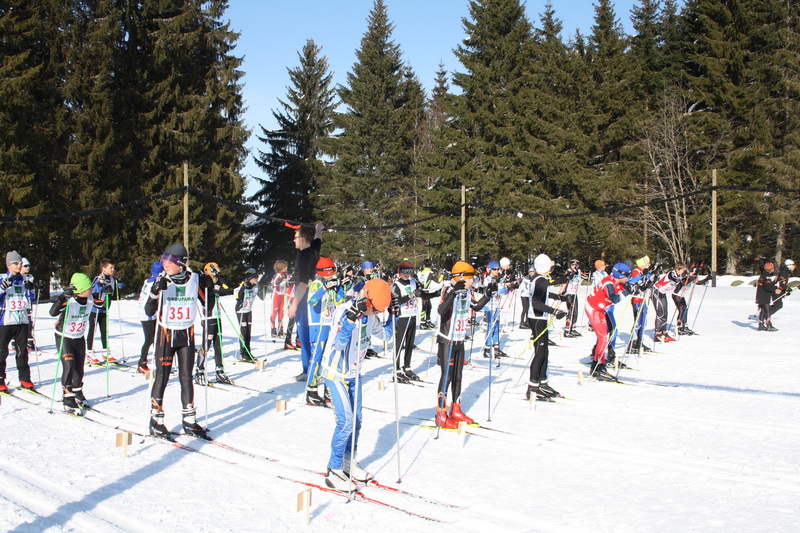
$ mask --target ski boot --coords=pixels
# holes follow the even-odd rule
[[[461,410],[460,403],[455,403],[455,402],[451,404],[451,408],[449,416],[449,419],[457,423],[463,421],[468,424],[473,424],[476,422],[468,416]]]
[[[328,469],[325,481],[326,486],[335,490],[345,493],[357,492],[357,485],[350,480],[349,476],[342,470],[336,470]]]
[[[618,381],[615,377],[608,373],[606,363],[599,363],[595,361],[592,366],[591,375],[599,381],[614,381],[614,382]]]
[[[69,414],[79,416],[81,412],[76,400],[75,395],[64,388],[63,401],[62,399],[64,411]]]
[[[368,348],[365,356],[367,358],[377,358],[378,356],[377,352],[374,350],[370,348]]]
[[[93,350],[89,350],[86,354],[86,362],[91,365],[95,365],[96,366],[101,364],[101,361],[96,357],[94,352]]]
[[[318,390],[311,388],[307,388],[305,400],[306,404],[312,406],[327,407],[325,401],[319,394]]]
[[[286,341],[284,345],[284,349],[287,350],[291,350],[295,351],[298,350],[298,347],[291,343],[291,341]]]
[[[496,359],[509,357],[508,356],[504,351],[500,349],[499,345],[495,345],[494,348],[494,354]]]
[[[84,395],[82,388],[82,384],[72,388],[71,391],[75,398],[77,405],[82,409],[90,409],[90,405]]]
[[[220,383],[232,385],[233,383],[231,379],[227,376],[222,367],[216,367],[216,382]]]
[[[197,367],[194,374],[194,383],[201,386],[207,386],[207,380],[205,372],[203,368]]]
[[[526,392],[525,400],[530,401],[534,396],[536,401],[549,402],[553,402],[552,398],[545,393],[541,388],[539,383],[533,382],[529,382]]]
[[[271,328],[271,337],[275,338],[276,337],[278,336],[278,331],[275,327]]]
[[[145,372],[149,371],[149,368],[146,360],[142,361],[143,360],[140,360],[137,366],[137,372],[140,373],[144,374]]]
[[[254,364],[258,361],[249,353],[241,353],[240,356],[240,361],[244,363],[250,363]]]
[[[352,461],[346,456],[343,461],[343,466],[342,471],[354,481],[365,483],[369,481],[373,478],[373,475],[359,465],[358,461]]]
[[[20,379],[20,384],[22,388],[30,391],[35,392],[35,387],[33,383],[29,381],[21,380]]]
[[[167,440],[174,442],[175,440],[164,424],[164,414],[163,410],[152,409],[151,412],[151,417],[149,427],[149,432],[151,436]]]
[[[308,378],[308,376],[306,372],[304,372],[296,376],[294,376],[294,380],[297,382],[307,382]]]
[[[483,357],[489,359],[491,358],[491,350],[489,347],[485,347],[483,351]]]
[[[437,411],[435,421],[435,425],[442,428],[447,429],[457,429],[458,425],[456,421],[450,419],[447,413],[446,408],[437,408]]]
[[[403,368],[403,372],[407,378],[411,380],[412,381],[422,382],[423,381],[417,374],[413,372],[410,368],[406,367],[407,368]]]
[[[182,410],[182,425],[185,434],[207,440],[212,440],[207,434],[206,429],[199,425],[196,421],[196,410],[193,406]]]
[[[551,397],[556,398],[563,398],[563,396],[557,391],[548,385],[547,380],[540,382],[539,388],[546,394]]]
[[[395,381],[402,384],[410,384],[412,380],[408,378],[402,370],[397,370],[395,373]]]
[[[0,393],[7,393],[9,389],[8,388],[8,387],[5,383],[5,379],[2,377],[0,377]]]

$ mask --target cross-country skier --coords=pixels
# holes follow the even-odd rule
[[[394,348],[395,378],[398,382],[407,384],[413,381],[422,381],[411,368],[411,360],[416,338],[416,326],[420,297],[422,290],[412,276],[414,271],[412,262],[405,260],[399,263],[397,270],[397,277],[391,285],[392,299],[391,310],[396,318]]]
[[[531,284],[536,275],[535,266],[531,266],[528,271],[528,274],[521,279],[519,289],[521,305],[522,310],[521,311],[519,327],[521,329],[530,329],[528,322],[528,313],[530,304]]]
[[[107,358],[109,362],[116,362],[115,358],[111,356],[108,344],[108,314],[112,299],[119,298],[119,291],[121,285],[117,278],[114,261],[104,257],[100,262],[100,272],[93,280],[92,292],[93,302],[86,339],[87,345],[87,359],[90,364],[104,365]],[[103,351],[102,356],[96,357],[93,350],[95,328],[98,323]]]
[[[65,411],[75,414],[81,409],[86,409],[90,406],[83,393],[84,366],[86,353],[85,334],[88,326],[91,304],[88,299],[91,294],[92,282],[89,277],[81,273],[74,273],[71,278],[69,286],[56,298],[49,311],[50,316],[57,317],[55,328],[56,351],[60,354],[62,366],[61,382],[63,394],[62,400]]]
[[[357,450],[362,418],[362,378],[359,372],[371,337],[387,340],[392,337],[392,320],[383,325],[376,315],[385,311],[391,301],[391,289],[384,280],[374,279],[366,282],[349,308],[342,306],[335,322],[339,327],[324,357],[323,369],[326,387],[330,393],[336,424],[332,440],[326,483],[329,487],[345,492],[354,490],[355,486],[352,481],[368,481],[372,476],[357,463],[354,454]]]
[[[490,261],[487,266],[485,274],[480,282],[485,294],[492,293],[492,298],[484,309],[487,326],[483,356],[490,359],[493,346],[495,358],[507,357],[507,355],[500,347],[500,314],[502,311],[502,297],[508,293],[508,287],[500,285],[501,269],[499,263],[495,261]]]
[[[644,352],[652,352],[651,348],[643,343],[646,325],[647,315],[647,305],[645,301],[646,292],[656,280],[649,270],[651,265],[649,256],[646,255],[635,260],[636,267],[631,271],[631,283],[639,284],[640,290],[633,294],[631,301],[636,322],[633,335],[628,345],[627,353],[638,353],[640,348]]]
[[[701,271],[706,264],[702,262],[699,264],[693,263],[688,266],[685,279],[681,285],[675,289],[672,295],[672,299],[676,306],[676,321],[678,333],[685,336],[690,336],[696,334],[687,326],[688,316],[688,307],[689,303],[685,296],[692,293],[696,285],[702,285],[710,280],[710,274],[701,279]]]
[[[588,276],[580,270],[580,261],[577,259],[572,259],[565,274],[566,282],[564,293],[567,310],[567,315],[564,334],[565,337],[580,337],[581,333],[575,330],[574,327],[578,317],[578,292],[582,281],[588,279]]]
[[[759,308],[759,331],[779,331],[774,326],[771,319],[773,312],[777,311],[773,305],[778,275],[775,271],[775,266],[773,261],[769,260],[764,262],[761,274],[757,280],[756,302]]]
[[[532,312],[528,317],[529,326],[531,330],[531,338],[534,343],[534,356],[530,367],[529,382],[525,398],[529,400],[533,394],[537,401],[552,401],[553,397],[562,396],[548,384],[547,370],[549,357],[549,343],[548,335],[549,315],[553,315],[558,321],[567,315],[566,311],[556,309],[548,305],[548,297],[564,301],[568,300],[569,296],[550,292],[552,285],[549,275],[553,267],[553,261],[545,254],[540,254],[535,258],[534,263],[535,276],[531,283],[531,295],[530,303]]]
[[[12,340],[16,346],[16,365],[21,386],[27,389],[34,390],[34,385],[31,380],[27,346],[28,326],[28,310],[29,303],[27,292],[32,289],[32,284],[27,285],[25,280],[21,273],[22,256],[16,251],[9,251],[6,256],[7,273],[0,275],[0,391],[7,391],[6,378],[6,362],[9,352],[9,345]]]
[[[591,374],[599,380],[608,381],[615,381],[614,377],[607,373],[606,367],[610,333],[606,310],[610,306],[620,302],[623,296],[627,296],[625,285],[630,276],[630,267],[624,263],[616,263],[612,269],[611,273],[592,289],[587,298],[585,306],[585,311],[597,339],[592,352],[593,363],[591,369]]]
[[[469,324],[470,312],[480,311],[492,298],[495,286],[487,287],[482,298],[477,301],[473,299],[471,288],[475,280],[476,270],[466,261],[457,261],[451,269],[453,284],[444,288],[437,311],[440,317],[440,324],[437,337],[438,347],[438,363],[441,369],[438,391],[437,411],[435,421],[436,425],[448,429],[457,428],[459,422],[475,423],[461,409],[461,391],[465,352],[464,342]],[[451,412],[447,412],[447,389],[451,387],[452,397]]]
[[[219,297],[233,294],[234,290],[223,277],[220,267],[215,261],[204,264],[203,271],[208,282],[203,287],[205,304],[202,309],[203,329],[204,339],[200,350],[197,354],[195,374],[195,384],[206,385],[206,358],[212,347],[214,348],[216,382],[231,384],[232,382],[225,372],[224,368],[221,335],[222,325],[218,302]]]
[[[145,307],[145,314],[157,316],[158,323],[155,346],[155,376],[151,392],[151,406],[150,435],[172,440],[170,432],[164,424],[164,395],[169,379],[174,358],[178,357],[178,372],[181,389],[182,421],[184,432],[207,439],[206,430],[197,423],[192,374],[195,349],[194,324],[197,317],[199,304],[204,301],[206,289],[212,290],[213,282],[206,276],[201,276],[188,269],[188,252],[182,244],[176,243],[166,248],[161,258],[164,271],[151,286],[151,293]]]
[[[288,263],[283,260],[278,260],[273,264],[273,269],[275,273],[270,283],[272,291],[271,334],[273,338],[279,337],[283,337],[285,333],[283,325],[284,319],[284,310],[286,306],[287,285],[288,273],[287,275]]]
[[[141,289],[138,301],[140,322],[143,330],[144,338],[137,367],[138,372],[143,373],[149,370],[147,362],[150,348],[154,343],[156,327],[156,318],[154,315],[148,316],[144,310],[145,305],[149,298],[152,285],[163,270],[161,261],[154,261],[151,267],[151,276],[145,280]]]
[[[236,297],[236,301],[235,310],[240,328],[240,360],[244,362],[254,363],[256,361],[251,352],[250,344],[252,328],[252,310],[256,297],[263,297],[258,289],[258,282],[259,276],[257,272],[254,268],[248,268],[245,272],[243,281],[235,291]]]
[[[667,321],[668,313],[667,294],[672,293],[681,286],[685,280],[687,267],[686,263],[676,263],[675,268],[659,277],[655,284],[650,297],[656,314],[655,323],[655,342],[671,342],[676,340],[669,335]]]
[[[423,269],[419,271],[417,277],[422,290],[421,299],[421,320],[420,329],[426,330],[435,328],[435,324],[432,321],[432,299],[440,295],[442,286],[440,275],[432,270],[432,260],[428,258],[423,261]]]
[[[336,275],[336,264],[329,258],[321,256],[317,263],[317,275],[309,287],[308,307],[309,327],[312,355],[312,360],[309,368],[305,400],[308,405],[327,406],[326,399],[329,395],[327,389],[322,397],[319,393],[319,386],[322,381],[319,377],[321,364],[325,348],[328,342],[337,307],[346,301],[344,291]]]

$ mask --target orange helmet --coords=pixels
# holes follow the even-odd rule
[[[209,275],[217,276],[220,274],[220,270],[219,265],[215,262],[210,262],[205,264],[203,268],[204,272]]]
[[[324,277],[328,277],[334,274],[336,270],[335,264],[333,260],[329,258],[325,257],[320,257],[316,265],[317,274]]]
[[[594,266],[596,270],[599,270],[604,271],[606,267],[606,264],[604,260],[600,259],[599,259],[595,261]]]
[[[468,263],[464,261],[457,261],[450,270],[453,275],[453,280],[457,282],[460,281],[466,277],[475,277],[475,270],[473,266]]]
[[[373,309],[379,312],[383,312],[389,305],[391,301],[391,290],[389,285],[385,280],[378,278],[367,280],[364,285],[362,291],[363,294],[368,300]]]

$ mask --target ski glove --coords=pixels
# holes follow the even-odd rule
[[[465,281],[461,280],[453,285],[453,293],[456,295],[462,296],[462,297],[466,295],[466,292]]]
[[[326,281],[325,284],[325,289],[327,290],[331,290],[335,289],[339,287],[339,281],[337,278],[333,277],[332,278]]]
[[[422,289],[418,287],[413,292],[413,297],[420,297],[422,293]]]
[[[102,293],[105,294],[112,294],[113,292],[113,287],[110,281],[103,286]]]
[[[0,285],[2,289],[6,289],[12,286],[13,282],[13,281],[10,276],[6,276]]]
[[[494,282],[487,285],[486,290],[486,296],[490,296],[497,292],[498,288],[498,283]]]
[[[556,319],[559,320],[563,319],[566,315],[567,314],[565,311],[561,310],[556,310],[553,314]]]
[[[29,281],[25,281],[25,289],[29,291],[33,291],[35,288],[33,282]]]
[[[166,275],[162,273],[154,282],[151,288],[151,294],[157,294],[166,289],[168,285],[168,279]]]
[[[63,292],[63,296],[67,299],[71,298],[75,296],[74,289],[75,288],[71,285],[70,285],[65,288]]]
[[[360,318],[367,309],[367,298],[360,298],[355,300],[351,306],[348,310],[346,315],[347,319],[354,322]]]

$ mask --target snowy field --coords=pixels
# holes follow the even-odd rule
[[[512,356],[491,369],[478,348],[484,334],[476,331],[472,367],[464,370],[463,409],[477,421],[498,431],[475,428],[466,436],[420,426],[433,418],[439,372],[431,363],[431,331],[418,333],[415,371],[431,385],[399,385],[400,438],[398,471],[393,385],[381,388],[391,371],[390,359],[368,359],[364,366],[364,425],[357,457],[381,482],[412,494],[365,486],[362,494],[402,510],[356,501],[312,488],[311,529],[329,531],[797,531],[800,502],[800,392],[797,385],[800,303],[792,295],[774,320],[778,333],[757,332],[749,315],[755,313],[754,288],[747,286],[709,288],[693,329],[699,334],[657,348],[659,352],[625,360],[633,369],[620,371],[621,384],[578,380],[595,339],[590,331],[575,339],[554,337],[559,346],[551,348],[550,384],[568,397],[556,403],[530,405],[524,398],[529,331],[517,329],[518,309],[507,311],[503,348]],[[269,362],[263,371],[234,360],[235,336],[223,316],[227,372],[236,383],[251,388],[195,388],[199,419],[223,447],[180,436],[179,442],[200,454],[134,435],[127,459],[115,445],[116,427],[144,432],[148,418],[149,383],[139,374],[87,367],[85,396],[107,415],[93,414],[99,424],[57,413],[50,414],[37,395],[15,391],[21,399],[0,396],[0,528],[16,532],[65,531],[305,531],[304,514],[296,512],[298,493],[323,480],[334,422],[331,411],[302,404],[304,386],[291,378],[300,372],[299,353],[286,351],[264,337],[265,309],[259,301],[255,311],[254,355]],[[113,355],[136,361],[142,337],[133,299],[112,307],[110,329]],[[33,377],[42,392],[51,396],[56,369],[53,324],[43,303],[37,313],[36,338],[42,351],[38,361],[31,355]],[[174,377],[165,394],[166,425],[180,430],[179,385]],[[621,346],[627,339],[633,314],[627,305],[617,306]],[[699,287],[688,311],[691,325],[703,294]],[[7,383],[18,386],[16,369],[10,356]],[[288,412],[276,413],[276,401],[288,400]],[[226,296],[222,307],[232,313],[233,301]]]

